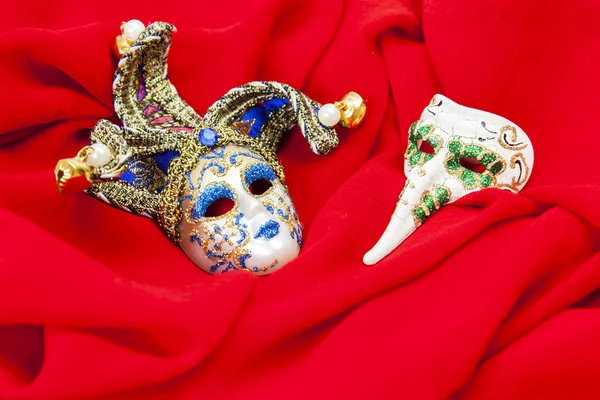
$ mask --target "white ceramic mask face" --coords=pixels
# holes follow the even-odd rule
[[[469,193],[487,188],[502,188],[517,193],[525,185],[530,176],[534,161],[532,144],[526,134],[517,126],[503,117],[479,110],[462,106],[439,94],[434,96],[429,106],[424,109],[420,119],[410,127],[408,147],[405,156],[405,173],[407,180],[389,224],[380,240],[365,256],[363,260],[366,265],[373,265],[387,255],[401,243],[418,227],[443,205],[453,202]]]
[[[233,145],[216,148],[203,157],[197,167],[188,174],[188,187],[181,198],[184,216],[180,224],[181,238],[180,245],[193,262],[207,272],[216,273],[232,270],[248,270],[258,275],[268,274],[278,269],[297,256],[302,243],[301,228],[291,199],[285,187],[279,180],[272,169],[261,156],[247,148]],[[228,207],[227,202],[232,209],[224,213]]]

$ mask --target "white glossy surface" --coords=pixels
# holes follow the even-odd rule
[[[339,109],[332,104],[324,104],[319,110],[318,115],[319,121],[324,125],[328,127],[332,127],[336,125],[340,121],[341,115]]]
[[[135,42],[138,38],[141,33],[145,29],[145,25],[139,20],[134,19],[129,21],[125,24],[123,29],[123,33],[127,39],[131,42]]]
[[[518,126],[505,118],[488,112],[462,106],[439,94],[434,96],[429,106],[424,109],[418,126],[431,125],[435,128],[431,133],[437,136],[444,142],[432,158],[421,165],[411,166],[406,158],[404,168],[407,181],[391,219],[383,235],[372,249],[364,255],[363,262],[369,266],[377,263],[391,252],[418,228],[413,215],[414,208],[419,206],[423,194],[427,190],[431,191],[434,185],[444,186],[451,191],[449,204],[470,193],[481,190],[482,186],[466,187],[456,173],[452,175],[446,167],[446,159],[449,155],[448,142],[459,140],[464,147],[470,144],[483,147],[487,152],[493,152],[502,158],[506,166],[504,170],[495,175],[495,182],[491,187],[517,192],[522,189],[530,177],[534,162],[534,153],[530,139]]]
[[[87,164],[92,167],[101,167],[105,165],[111,160],[112,154],[109,148],[104,144],[99,142],[92,145],[93,151],[87,156],[86,161]]]

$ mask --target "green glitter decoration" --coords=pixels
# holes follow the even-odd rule
[[[447,189],[443,187],[440,187],[436,188],[435,193],[436,198],[439,205],[442,206],[448,203],[450,199],[449,193]]]
[[[501,161],[497,161],[499,162],[494,163],[488,170],[495,175],[496,174],[500,172],[504,167],[503,163]]]
[[[448,160],[446,165],[448,170],[451,171],[457,171],[463,167],[460,164],[459,159],[457,156],[453,156],[452,158]]]
[[[458,141],[453,141],[449,143],[448,148],[450,152],[454,153],[458,153],[461,151],[462,147],[462,143]]]
[[[430,125],[423,125],[417,129],[417,133],[421,135],[422,136],[426,135],[430,133],[432,128],[431,127]]]
[[[475,186],[477,184],[477,180],[474,172],[470,171],[472,170],[465,169],[462,173],[460,177],[461,180],[466,186],[471,187]]]
[[[493,182],[493,178],[491,176],[487,175],[482,175],[480,178],[480,182],[482,187],[485,188],[487,188],[491,186]]]
[[[472,145],[467,145],[463,155],[463,158],[468,158],[477,159],[478,155],[484,150],[481,147]]]
[[[440,139],[436,136],[435,135],[428,138],[427,141],[433,148],[437,149],[437,148],[440,144]]]
[[[413,166],[417,165],[420,160],[422,152],[414,152],[409,158],[409,163],[412,167]]]
[[[413,135],[414,137],[416,127],[419,121],[416,121],[412,123],[409,129],[409,137],[410,139]]]
[[[409,132],[409,142],[405,154],[405,158],[410,166],[414,167],[417,165],[422,165],[433,158],[443,143],[443,140],[439,137],[435,135],[427,136],[435,130],[435,125],[427,124],[419,126],[423,121],[419,120],[410,125]],[[418,140],[424,140],[436,151],[432,154],[421,151],[417,145]]]
[[[496,159],[496,155],[491,153],[487,153],[482,156],[480,161],[483,165],[487,167],[487,165],[495,161]]]
[[[448,187],[444,186],[435,185],[432,190],[426,190],[422,195],[420,201],[413,209],[414,222],[417,227],[442,206],[450,202],[451,192]]]
[[[488,150],[481,146],[473,144],[464,145],[456,140],[452,140],[448,146],[450,153],[445,162],[445,166],[448,173],[456,175],[467,189],[472,189],[478,187],[484,188],[493,187],[495,180],[494,175],[500,173],[505,167],[505,162],[499,155]],[[464,159],[469,159],[478,161],[487,169],[483,173],[475,172],[462,166],[459,162]]]
[[[426,221],[428,217],[425,212],[422,208],[416,208],[413,212],[413,217],[414,217],[416,221],[418,221],[417,225]]]
[[[428,195],[424,195],[422,201],[425,206],[429,209],[430,214],[436,211],[436,208],[434,199],[431,195],[427,194]]]

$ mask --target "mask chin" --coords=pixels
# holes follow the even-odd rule
[[[188,175],[188,186],[181,198],[183,209],[183,219],[179,226],[181,234],[180,246],[197,266],[210,273],[219,273],[234,270],[246,270],[258,275],[268,274],[280,268],[298,255],[301,244],[301,230],[293,204],[284,186],[261,156],[245,147],[230,145],[217,149],[202,158],[199,163]],[[214,205],[225,200],[233,205],[222,214]]]

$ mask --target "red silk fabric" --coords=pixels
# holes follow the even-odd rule
[[[187,6],[164,2],[7,2],[0,16],[0,107],[0,328],[0,398],[340,398],[467,399],[600,398],[600,260],[598,253],[600,225],[600,189],[598,113],[600,27],[598,1],[471,0],[353,0],[241,1],[190,2]],[[169,60],[170,78],[184,99],[201,113],[230,88],[254,80],[277,80],[292,85],[323,104],[337,100],[351,89],[368,99],[368,115],[360,130],[340,130],[341,144],[330,156],[314,156],[295,129],[279,151],[289,187],[305,230],[305,246],[297,259],[269,277],[257,277],[241,272],[213,276],[198,270],[152,221],[114,209],[86,195],[60,196],[54,187],[53,168],[58,158],[71,157],[84,145],[95,121],[113,116],[111,85],[116,63],[110,48],[122,20],[167,21],[177,25]],[[441,209],[385,260],[371,268],[360,260],[384,231],[404,182],[402,162],[409,126],[436,92],[460,103],[502,115],[522,127],[535,145],[535,167],[527,187],[518,195],[487,189]]]

